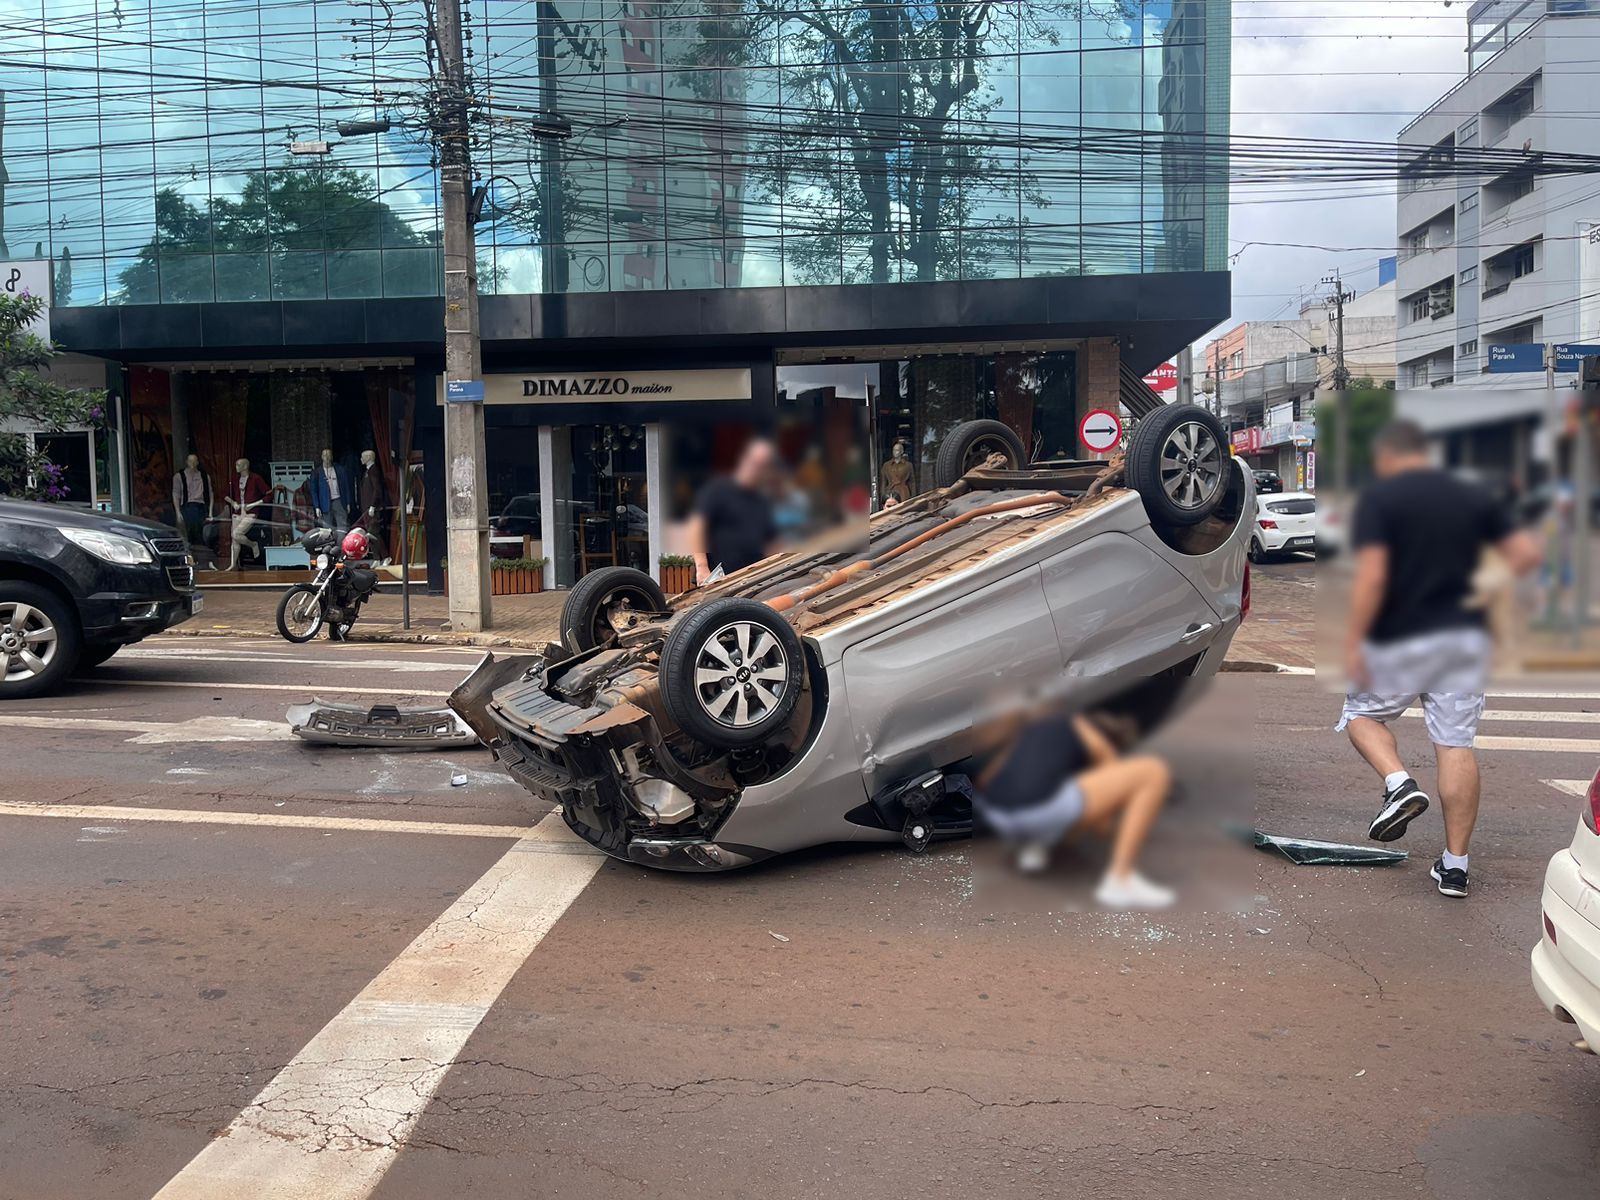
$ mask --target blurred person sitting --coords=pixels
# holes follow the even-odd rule
[[[1413,422],[1398,419],[1385,426],[1374,439],[1377,480],[1360,494],[1351,530],[1356,562],[1344,651],[1349,687],[1338,727],[1383,780],[1382,805],[1369,827],[1369,837],[1382,842],[1396,841],[1429,806],[1429,798],[1402,763],[1389,723],[1420,701],[1435,754],[1445,829],[1445,850],[1429,872],[1442,895],[1461,899],[1468,894],[1468,852],[1479,804],[1479,774],[1472,746],[1483,710],[1492,646],[1482,605],[1473,601],[1473,580],[1486,547],[1494,547],[1512,573],[1523,575],[1540,565],[1539,545],[1528,533],[1514,530],[1508,511],[1485,488],[1430,465],[1424,432]]]
[[[706,584],[718,567],[729,574],[762,560],[771,553],[776,535],[775,515],[769,491],[776,467],[776,451],[772,442],[760,437],[752,439],[744,448],[731,475],[712,479],[699,493],[686,535],[695,566],[697,585]]]
[[[1147,880],[1134,866],[1171,789],[1171,772],[1165,761],[1153,756],[1123,757],[1106,733],[1088,718],[1044,711],[1023,719],[976,781],[972,802],[984,820],[1000,837],[1019,844],[1018,868],[1027,872],[1043,871],[1055,846],[1075,833],[1087,832],[1112,838],[1111,860],[1093,896],[1099,905],[1114,909],[1159,909],[1171,906],[1176,892]]]

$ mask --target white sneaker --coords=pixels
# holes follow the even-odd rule
[[[1128,910],[1132,909],[1151,910],[1168,908],[1176,901],[1176,894],[1174,890],[1153,883],[1135,871],[1130,871],[1124,878],[1115,878],[1110,875],[1105,876],[1097,888],[1094,896],[1096,903],[1106,908]]]
[[[1044,872],[1049,867],[1050,857],[1050,847],[1043,842],[1034,841],[1023,844],[1019,849],[1016,858],[1016,867],[1019,872],[1026,874],[1036,874]]]

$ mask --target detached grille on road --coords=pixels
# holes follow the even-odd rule
[[[194,570],[192,565],[185,564],[180,566],[168,566],[166,570],[169,581],[174,588],[180,590],[188,590],[194,586]]]
[[[154,538],[151,543],[158,554],[184,556],[188,554],[188,547],[182,539],[172,538]]]

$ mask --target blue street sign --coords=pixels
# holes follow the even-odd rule
[[[485,397],[485,384],[481,381],[448,380],[446,384],[446,402],[482,402]]]
[[[1491,344],[1488,348],[1488,373],[1543,372],[1545,365],[1545,347],[1540,344],[1521,344],[1501,345]]]
[[[1580,368],[1582,358],[1592,356],[1600,356],[1600,344],[1556,344],[1555,351],[1557,372],[1577,372]]]

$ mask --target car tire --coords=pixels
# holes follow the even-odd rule
[[[948,433],[940,444],[935,463],[935,486],[942,488],[951,486],[968,471],[980,467],[991,453],[1004,453],[1008,460],[1005,469],[1020,470],[1027,468],[1030,458],[1021,438],[1012,429],[1001,422],[992,420],[976,420],[960,424]]]
[[[76,613],[70,603],[44,587],[20,581],[0,580],[0,699],[21,699],[44,694],[55,688],[76,669],[82,649],[82,640]],[[39,664],[31,664],[21,656],[24,650]]]
[[[291,643],[302,644],[312,641],[321,630],[325,622],[326,610],[320,602],[316,604],[315,615],[308,627],[302,630],[297,626],[296,631],[291,632],[288,621],[289,607],[297,598],[304,596],[317,597],[318,589],[315,585],[307,583],[294,585],[283,594],[277,607],[276,617],[277,627],[281,636]]]
[[[1227,436],[1217,416],[1193,404],[1168,405],[1143,418],[1133,435],[1126,457],[1127,484],[1139,492],[1152,523],[1164,527],[1195,526],[1217,511],[1228,489],[1228,472],[1235,469],[1228,448]]]
[[[83,646],[74,673],[83,673],[98,667],[103,664],[125,646],[124,642],[114,644],[97,644]]]
[[[1250,562],[1258,565],[1265,561],[1265,552],[1261,544],[1258,539],[1252,538],[1249,545],[1248,556]]]
[[[633,613],[660,613],[670,611],[664,592],[658,583],[646,573],[631,567],[613,566],[594,571],[584,576],[568,593],[563,604],[560,623],[561,641],[574,653],[582,653],[610,643],[619,631],[612,627],[609,610],[616,604],[626,603]]]
[[[730,597],[704,602],[679,620],[668,635],[661,654],[660,681],[666,709],[679,728],[700,743],[718,749],[735,749],[759,744],[787,721],[799,700],[804,680],[803,651],[799,636],[782,615],[760,601]]]

